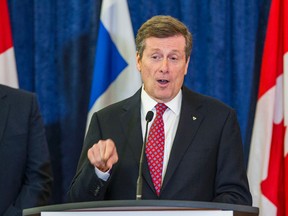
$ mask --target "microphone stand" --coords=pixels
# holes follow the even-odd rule
[[[146,115],[146,126],[144,139],[142,147],[140,159],[139,164],[139,170],[137,182],[136,195],[136,200],[141,200],[142,198],[142,187],[143,183],[142,174],[143,165],[144,151],[147,141],[148,124],[150,123],[153,118],[154,114],[152,111],[148,111]]]

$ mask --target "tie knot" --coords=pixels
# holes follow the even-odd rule
[[[156,108],[156,111],[157,115],[161,115],[161,117],[167,108],[167,106],[163,103],[158,103],[155,108]]]

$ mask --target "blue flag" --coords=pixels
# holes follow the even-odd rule
[[[140,74],[137,70],[136,65],[136,54],[135,41],[128,6],[126,0],[110,0],[108,1],[103,1],[101,9],[100,22],[96,50],[94,71],[91,92],[89,107],[88,121],[88,125],[93,114],[93,113],[111,104],[124,99],[134,94],[141,87],[141,81]]]

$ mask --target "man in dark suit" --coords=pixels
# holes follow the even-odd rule
[[[36,98],[33,94],[20,90],[14,89],[0,84],[0,174],[0,215],[10,216],[22,215],[22,209],[47,204],[51,191],[52,175],[49,155],[44,128],[37,104]]]
[[[76,175],[73,180],[68,195],[70,201],[107,200],[127,200],[136,198],[136,184],[139,167],[139,162],[145,129],[145,117],[147,112],[151,110],[158,115],[154,108],[158,104],[165,105],[165,111],[162,117],[164,124],[165,141],[160,170],[160,190],[155,189],[157,181],[151,178],[152,173],[146,145],[146,154],[143,165],[143,192],[142,199],[152,199],[206,201],[251,205],[252,201],[243,161],[242,144],[238,122],[234,110],[215,99],[190,91],[183,84],[189,63],[192,46],[192,36],[184,24],[169,16],[155,16],[143,24],[139,30],[136,37],[137,59],[137,66],[143,81],[143,87],[132,97],[103,109],[93,115],[85,141],[79,162]],[[159,158],[152,155],[152,159]],[[149,133],[147,145],[149,141]]]

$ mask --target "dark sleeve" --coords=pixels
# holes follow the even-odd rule
[[[245,168],[244,164],[243,153],[243,149],[239,126],[235,112],[232,110],[229,114],[223,129],[220,141],[219,147],[217,167],[217,171],[215,185],[215,198],[213,201],[217,202],[230,203],[240,204],[247,205],[252,205],[252,199],[249,187]]]
[[[68,201],[71,202],[92,201],[95,200],[103,200],[104,198],[107,186],[109,180],[106,182],[98,178],[95,172],[94,166],[90,164],[87,155],[88,150],[96,143],[101,139],[101,130],[97,118],[97,113],[94,113],[89,126],[89,129],[85,138],[85,139],[81,155],[78,163],[77,172],[71,183],[70,187],[68,191]]]
[[[52,171],[50,161],[49,152],[46,139],[44,126],[42,120],[39,110],[36,98],[33,94],[31,102],[31,108],[29,117],[29,121],[27,153],[27,157],[23,179],[23,183],[15,203],[10,205],[5,214],[8,215],[22,215],[22,209],[29,208],[46,204],[51,194],[52,180]]]

